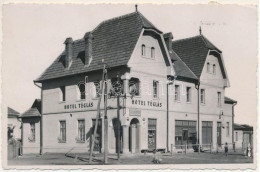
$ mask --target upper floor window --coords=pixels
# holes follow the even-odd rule
[[[65,86],[61,86],[60,89],[60,101],[65,101],[66,99],[66,91]]]
[[[205,89],[201,89],[201,103],[204,104],[205,104]]]
[[[216,74],[216,66],[217,65],[213,64],[213,74]]]
[[[124,89],[123,82],[120,78],[118,82],[118,79],[116,78],[112,78],[110,82],[109,83],[109,91],[111,96],[117,96],[118,94],[120,95],[121,93],[121,96],[124,92]]]
[[[210,73],[210,63],[208,61],[207,66],[207,72]]]
[[[218,106],[221,106],[222,105],[221,100],[221,92],[217,92],[218,100]]]
[[[146,56],[146,48],[144,44],[142,46],[142,56]]]
[[[154,98],[158,98],[159,96],[159,82],[157,81],[153,81],[153,96]]]
[[[28,138],[30,142],[35,142],[35,124],[36,123],[32,122],[30,124],[30,137]]]
[[[191,87],[186,87],[186,102],[191,102]]]
[[[85,141],[85,120],[78,120],[78,138],[79,140],[77,141]]]
[[[228,121],[226,124],[227,125],[226,128],[226,136],[229,136],[230,134],[230,125]]]
[[[138,96],[140,95],[140,80],[137,78],[131,78],[129,81],[129,92],[131,95]]]
[[[155,58],[155,48],[153,46],[151,49],[151,58]]]
[[[78,89],[78,93],[79,95],[78,96],[80,100],[84,100],[86,97],[86,91],[85,93],[86,88],[85,85],[87,85],[83,82],[81,82],[77,85]]]
[[[100,97],[101,95],[101,91],[100,87],[101,89],[101,85],[100,81],[95,81],[94,84],[95,88],[94,92],[95,90],[95,97]]]
[[[176,101],[180,101],[180,86],[179,85],[175,85],[175,91],[174,100]]]
[[[65,142],[66,140],[66,121],[60,121],[60,134],[59,141],[61,142]]]

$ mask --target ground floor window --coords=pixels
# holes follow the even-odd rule
[[[148,149],[156,149],[156,119],[148,119]]]
[[[66,121],[60,121],[60,134],[59,141],[62,142],[66,142]]]
[[[182,148],[186,143],[188,146],[188,148],[191,148],[193,143],[194,145],[196,142],[196,121],[180,120],[175,120],[175,142],[176,148]]]
[[[85,141],[85,120],[78,120],[78,136],[77,141]]]
[[[207,144],[205,145],[203,146],[207,147],[209,146],[208,144],[212,144],[212,125],[213,125],[212,121],[202,121],[202,144]]]
[[[35,124],[36,123],[32,122],[30,124],[30,135],[28,139],[29,139],[29,142],[35,142]]]

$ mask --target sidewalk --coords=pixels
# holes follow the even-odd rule
[[[135,164],[155,164],[152,162],[155,156],[161,158],[161,164],[216,164],[239,163],[253,163],[253,158],[245,157],[241,153],[237,152],[231,152],[227,157],[222,153],[188,153],[187,155],[183,154],[174,154],[172,157],[170,153],[163,153],[165,154],[157,153],[156,155],[152,154],[135,154],[121,155],[119,162],[116,154],[109,154],[108,159],[108,164],[116,164],[121,165],[130,164],[134,165]],[[66,155],[61,153],[59,154],[47,153],[43,155],[24,155],[21,157],[16,158],[8,161],[8,165],[31,165],[35,166],[40,165],[89,165],[88,158],[89,160],[89,154],[78,154],[78,158],[75,160],[75,155],[64,156]],[[97,154],[93,156],[93,160],[91,164],[95,164],[99,165],[103,164],[103,158],[104,160],[103,154]]]

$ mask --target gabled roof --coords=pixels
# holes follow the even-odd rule
[[[209,50],[215,50],[221,53],[221,51],[215,46],[206,38],[202,35],[201,35],[193,37],[179,40],[173,41],[172,46],[173,51],[179,56],[182,60],[191,70],[198,78],[200,78],[205,62],[207,55]]]
[[[14,117],[18,117],[20,113],[13,109],[9,107],[8,108],[8,117],[10,118]]]
[[[130,58],[143,28],[148,29],[153,29],[160,33],[162,32],[159,30],[140,13],[136,12],[118,17],[104,21],[101,23],[92,31],[93,37],[92,61],[89,66],[85,66],[80,58],[84,57],[85,51],[85,44],[84,39],[80,39],[73,42],[72,47],[73,55],[72,59],[72,63],[69,69],[65,69],[61,61],[65,56],[65,51],[61,53],[59,57],[52,63],[36,81],[36,82],[40,82],[48,79],[52,79],[65,76],[88,72],[102,69],[103,65],[99,63],[101,63],[102,59],[111,67],[122,66],[127,65]]]
[[[227,104],[233,104],[237,103],[237,101],[225,96],[224,98],[224,102]]]
[[[169,53],[174,65],[173,66],[175,73],[175,74],[177,77],[193,79],[197,80],[198,78],[196,76],[187,66],[174,51],[169,51]]]
[[[24,112],[21,116],[21,118],[28,117],[34,117],[41,116],[41,101],[40,99],[36,99],[33,104],[31,108]]]

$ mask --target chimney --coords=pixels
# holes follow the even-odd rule
[[[171,32],[167,33],[166,32],[163,36],[167,47],[169,52],[171,49],[172,51],[172,42],[173,36]]]
[[[72,60],[72,45],[73,41],[71,37],[70,37],[66,39],[64,43],[65,45],[65,64],[64,62],[65,68],[68,68],[69,67]]]
[[[92,47],[93,49],[92,44],[93,36],[91,32],[87,32],[84,37],[85,41],[85,65],[89,65],[92,60]]]

